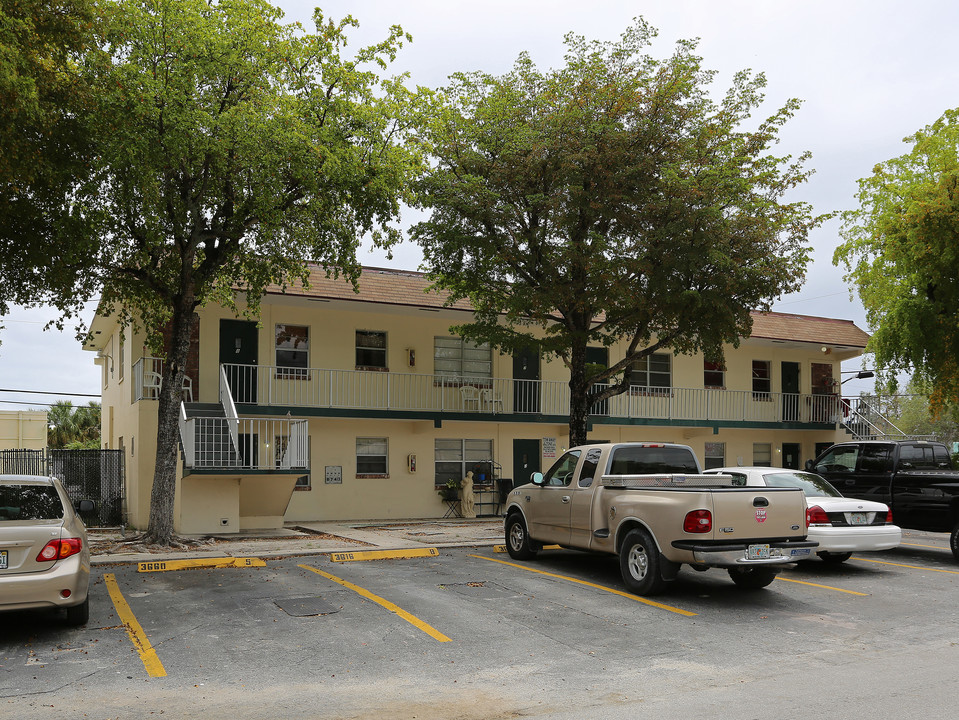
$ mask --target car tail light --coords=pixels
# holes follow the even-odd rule
[[[825,511],[819,506],[814,505],[807,509],[807,527],[811,525],[831,525],[829,518]]]
[[[893,524],[893,514],[891,509],[888,509],[886,515],[885,520],[885,524]]]
[[[685,518],[683,528],[686,533],[706,533],[711,531],[711,513],[709,510],[701,509],[688,512]]]
[[[36,559],[37,562],[49,562],[66,558],[81,552],[82,548],[82,540],[79,538],[66,538],[62,539],[52,540],[41,550]]]

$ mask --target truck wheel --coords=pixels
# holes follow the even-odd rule
[[[778,574],[778,570],[764,567],[748,568],[733,567],[728,569],[729,576],[738,587],[746,589],[760,589],[765,587],[772,583]]]
[[[528,560],[534,558],[536,554],[534,547],[530,540],[527,529],[522,517],[519,513],[514,513],[507,518],[505,533],[505,538],[507,550],[511,558],[519,560]]]
[[[660,554],[649,533],[641,529],[634,529],[627,534],[620,548],[620,558],[621,574],[625,585],[629,591],[638,595],[652,595],[662,592],[667,583],[662,579],[660,564]]]
[[[829,564],[839,564],[846,561],[852,556],[852,552],[838,553],[823,551],[818,553],[818,556],[825,562]]]
[[[953,529],[950,535],[950,547],[955,559],[959,562],[959,523],[953,528]]]

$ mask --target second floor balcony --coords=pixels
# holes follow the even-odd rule
[[[221,368],[221,395],[225,390],[236,406],[257,406],[257,413],[333,414],[337,411],[370,411],[468,419],[473,415],[489,421],[501,416],[565,422],[570,410],[570,392],[567,382],[559,381],[474,378],[422,374],[223,364]],[[714,388],[653,387],[633,386],[629,391],[594,404],[590,416],[613,422],[719,422],[757,424],[788,424],[834,425],[841,421],[843,405],[837,394],[764,393]]]

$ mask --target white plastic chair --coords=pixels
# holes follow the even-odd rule
[[[183,401],[186,402],[192,403],[193,401],[192,379],[188,376],[184,375],[181,389]]]
[[[483,389],[481,392],[484,407],[494,414],[497,412],[497,405],[499,409],[499,412],[503,412],[504,408],[502,396],[491,389]]]
[[[158,399],[162,384],[162,378],[160,374],[150,371],[143,372],[142,387],[142,397],[149,399]]]
[[[481,394],[478,388],[470,385],[465,385],[460,387],[460,391],[464,410],[469,410],[471,405],[476,412],[480,412],[481,400]]]

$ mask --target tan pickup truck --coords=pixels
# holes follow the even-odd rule
[[[624,443],[580,446],[567,451],[545,474],[534,473],[531,483],[516,487],[508,496],[505,521],[506,546],[512,559],[529,560],[546,544],[619,555],[623,581],[630,591],[644,596],[659,593],[676,577],[682,563],[700,571],[715,567],[726,568],[733,582],[744,588],[760,588],[769,585],[784,565],[808,558],[817,542],[807,541],[806,501],[801,489],[736,486],[732,476],[703,475],[693,451],[688,446],[664,443]]]

